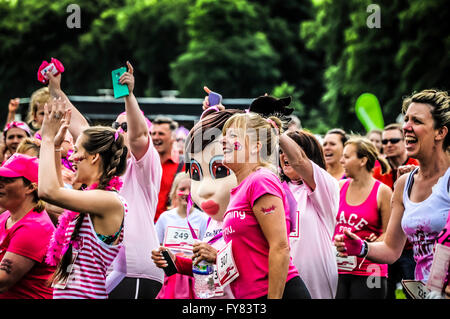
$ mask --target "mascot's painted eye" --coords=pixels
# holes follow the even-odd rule
[[[220,156],[216,156],[211,159],[210,164],[210,172],[211,176],[215,179],[223,178],[229,176],[231,173],[229,169],[225,166],[223,164],[223,157],[221,154]]]
[[[196,161],[195,160],[191,160],[189,174],[190,172],[190,178],[195,181],[200,181],[202,178],[202,172],[200,164]]]

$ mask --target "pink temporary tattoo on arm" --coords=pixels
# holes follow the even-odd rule
[[[275,207],[273,204],[271,207],[267,208],[262,207],[261,209],[264,215],[270,214],[274,213],[276,208]]]

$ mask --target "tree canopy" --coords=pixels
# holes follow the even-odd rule
[[[303,126],[316,133],[323,133],[331,127],[341,127],[347,130],[364,133],[354,111],[355,100],[364,92],[374,93],[380,101],[386,124],[394,122],[399,113],[402,97],[416,91],[428,88],[449,89],[450,67],[450,36],[448,32],[450,19],[445,0],[381,0],[377,2],[380,20],[379,28],[369,26],[371,0],[353,0],[343,1],[321,0],[302,1],[290,0],[121,0],[76,1],[81,13],[81,28],[67,27],[67,8],[74,0],[51,1],[47,0],[0,0],[0,55],[2,59],[0,84],[1,121],[5,120],[9,98],[28,97],[41,86],[35,76],[41,61],[55,57],[62,61],[66,69],[62,85],[68,94],[85,95],[97,95],[97,89],[111,88],[110,72],[129,60],[136,69],[136,96],[159,96],[161,90],[179,90],[179,97],[203,97],[202,87],[206,85],[226,97],[255,97],[268,93],[280,96],[292,95],[296,114],[301,118]]]

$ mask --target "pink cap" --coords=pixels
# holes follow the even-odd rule
[[[0,176],[5,177],[13,178],[18,177],[23,177],[34,183],[38,183],[38,158],[29,156],[24,154],[14,153],[3,165],[0,169]]]

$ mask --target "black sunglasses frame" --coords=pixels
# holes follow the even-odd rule
[[[117,130],[120,126],[124,132],[127,132],[127,122],[124,122],[120,123],[116,121],[112,123],[112,128]]]
[[[390,139],[382,139],[382,141],[381,141],[383,145],[387,145],[389,141],[392,144],[396,144],[402,140],[404,139],[402,138],[392,138]]]

